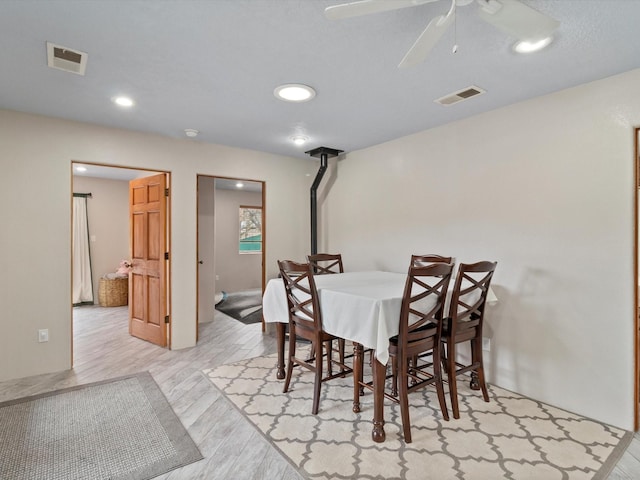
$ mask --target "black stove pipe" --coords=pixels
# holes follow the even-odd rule
[[[321,164],[310,190],[311,220],[311,254],[317,254],[317,190],[327,168],[328,158],[326,153],[322,153],[321,157]]]
[[[318,148],[305,152],[306,153],[314,157],[320,156],[321,164],[310,190],[311,220],[311,254],[317,254],[317,191],[328,165],[328,158],[338,155],[344,151],[323,147],[318,147]]]

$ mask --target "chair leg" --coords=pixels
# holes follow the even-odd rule
[[[319,407],[320,393],[322,380],[323,366],[322,343],[318,340],[317,342],[315,371],[314,390],[312,413],[314,415],[318,414]]]
[[[330,340],[325,342],[325,346],[327,358],[327,367],[328,375],[332,375],[332,364],[333,346],[333,342],[334,341]],[[321,359],[323,355],[322,348],[320,348],[320,357]]]
[[[289,331],[289,346],[286,377],[284,386],[283,393],[287,392],[290,384],[294,363],[293,359],[295,358],[296,348],[296,343],[295,326],[292,324],[290,324]]]
[[[481,337],[477,337],[471,341],[471,345],[472,361],[478,365],[476,372],[472,372],[472,379],[475,373],[476,381],[478,386],[476,389],[482,390],[483,398],[486,403],[490,401],[486,384],[483,363],[482,343]]]
[[[398,396],[398,369],[397,356],[393,354],[390,358],[391,362],[392,378],[391,388],[391,392],[390,392],[392,396]]]
[[[357,376],[358,380],[361,384],[359,386],[359,394],[360,396],[364,396],[365,392],[365,388],[362,384],[364,381],[364,348],[361,344],[359,345],[360,349],[360,368],[359,372]],[[355,371],[354,374],[355,376]]]
[[[410,360],[411,364],[411,366],[415,369],[417,369],[418,365],[418,355],[414,355]],[[417,380],[413,378],[412,377],[411,382],[412,386],[416,384],[417,382]]]
[[[450,400],[451,400],[453,416],[456,420],[460,418],[457,391],[456,371],[455,354],[455,343],[452,341],[447,342],[446,363],[447,378],[449,385]]]
[[[448,372],[447,366],[446,353],[445,345],[443,342],[441,345],[441,355],[440,359],[442,368],[446,372]]]
[[[338,339],[339,357],[341,365],[345,365],[345,340],[341,338]],[[341,370],[344,374],[345,370],[345,367],[341,367]]]
[[[404,439],[406,443],[411,443],[412,441],[409,416],[408,393],[408,376],[407,372],[408,364],[407,366],[408,359],[404,358],[399,359],[400,367],[399,365],[400,371],[398,372],[399,382],[399,399],[402,421]]]
[[[362,344],[354,343],[353,372],[354,387],[353,394],[353,407],[352,409],[354,413],[360,413],[360,402],[359,398],[361,395],[362,388],[360,384],[363,380],[363,349]]]
[[[448,411],[445,397],[442,376],[442,372],[441,365],[439,360],[434,360],[433,364],[435,381],[436,390],[441,410],[444,420],[448,421],[449,419]],[[439,359],[441,356],[440,352],[441,346],[440,344],[435,344],[433,351],[433,359]]]
[[[486,384],[483,366],[480,366],[478,372],[479,381],[481,389],[483,394],[483,398],[485,402],[489,402],[490,400]]]

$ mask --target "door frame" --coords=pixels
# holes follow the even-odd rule
[[[638,203],[640,200],[639,192],[640,186],[640,127],[634,127],[634,134],[634,203],[633,207],[634,215],[634,271],[633,286],[635,294],[634,297],[634,336],[633,334],[634,342],[634,431],[640,430],[640,324],[639,313],[640,301],[638,297],[640,294],[640,289],[638,285],[639,265],[639,245],[638,236],[640,233],[640,215]]]
[[[166,170],[154,169],[143,167],[137,167],[113,164],[98,163],[94,162],[77,160],[71,160],[70,165],[70,225],[72,225],[73,219],[73,205],[74,167],[77,165],[87,165],[99,167],[103,167],[115,170],[130,170],[146,174],[166,174],[166,186],[172,194],[171,177],[171,172]],[[167,270],[166,287],[166,310],[170,320],[168,330],[167,349],[171,349],[172,337],[172,289],[171,268],[172,256],[170,253],[169,258],[166,266]],[[166,223],[165,230],[167,251],[171,252],[172,225],[171,218],[172,195],[170,195],[166,207]],[[70,319],[70,347],[71,363],[72,369],[74,364],[74,339],[73,316],[73,307],[72,305]],[[71,287],[73,284],[73,258],[70,250],[70,256],[71,260],[70,265],[70,277]],[[70,228],[70,241],[69,245],[72,250],[72,232]],[[71,305],[73,300],[69,298]],[[107,177],[97,177],[100,178],[109,178]],[[96,300],[94,297],[94,305]],[[129,231],[129,238],[131,234]]]
[[[200,284],[200,246],[199,242],[200,224],[199,216],[200,208],[199,178],[203,177],[213,179],[215,184],[215,179],[222,179],[227,180],[253,182],[261,184],[262,220],[262,242],[261,265],[261,289],[263,293],[266,285],[266,273],[265,262],[267,247],[267,236],[266,193],[266,182],[262,180],[252,179],[244,177],[232,177],[209,174],[196,174],[196,246],[195,253],[196,275],[196,313],[195,317],[196,327],[196,343],[199,338],[199,318]],[[266,331],[264,319],[262,321],[262,332]],[[215,230],[214,232],[214,249],[215,247]],[[216,207],[214,203],[214,219]]]

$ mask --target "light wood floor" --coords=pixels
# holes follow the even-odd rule
[[[196,347],[174,351],[163,349],[129,336],[127,328],[127,307],[105,308],[90,306],[74,308],[74,368],[69,371],[24,378],[0,383],[0,401],[7,400],[148,370],[152,375],[204,456],[203,460],[171,472],[156,478],[169,480],[188,479],[231,479],[238,480],[249,479],[290,480],[302,478],[288,462],[251,426],[204,376],[200,370],[243,359],[276,352],[275,334],[262,334],[260,324],[245,325],[217,311],[213,322],[200,325],[200,339]],[[637,433],[632,443],[609,477],[615,480],[640,479],[640,437]]]
[[[257,479],[290,480],[302,478],[295,470],[220,393],[201,372],[201,370],[244,359],[276,352],[275,334],[262,334],[260,324],[246,325],[216,311],[215,321],[200,325],[200,339],[196,347],[173,351],[161,348],[129,336],[127,307],[102,308],[95,306],[74,307],[74,368],[70,371],[36,376],[0,383],[0,402],[11,399],[148,370],[156,381],[176,413],[201,451],[205,459],[156,478],[161,479]]]

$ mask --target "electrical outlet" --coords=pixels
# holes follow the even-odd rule
[[[38,331],[38,342],[42,343],[43,342],[48,342],[49,340],[49,334],[48,329],[41,329],[39,330]]]
[[[219,279],[220,279],[218,274],[217,276],[216,274],[215,278],[217,282]]]
[[[482,340],[482,349],[486,351],[490,351],[491,347],[491,343],[490,338],[486,337],[483,337]]]

